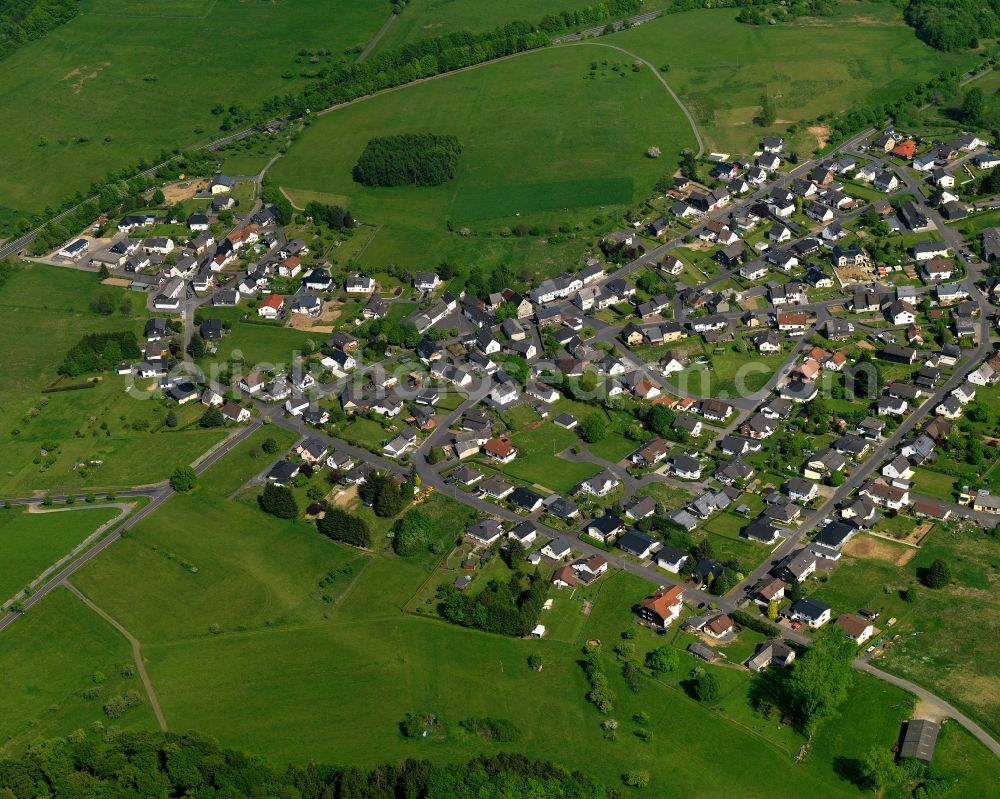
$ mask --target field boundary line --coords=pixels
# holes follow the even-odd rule
[[[83,603],[113,627],[129,642],[138,674],[146,691],[150,704],[161,730],[166,733],[168,727],[152,683],[145,668],[141,653],[141,644],[128,630],[109,614],[88,598],[67,579],[62,582],[67,589]]]

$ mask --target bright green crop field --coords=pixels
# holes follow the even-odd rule
[[[80,16],[6,58],[0,76],[0,139],[5,145],[5,167],[0,177],[0,206],[32,213],[143,157],[154,157],[162,150],[216,137],[221,118],[210,111],[215,104],[252,106],[268,97],[298,88],[307,80],[299,74],[332,65],[346,49],[368,42],[390,13],[390,4],[381,0],[296,0],[292,2],[161,0],[153,3],[136,0],[84,0]],[[332,54],[314,63],[298,53],[302,49],[327,49]]]
[[[679,150],[694,144],[691,129],[673,100],[648,68],[633,70],[630,60],[608,51],[578,47],[535,52],[392,92],[333,111],[314,122],[272,170],[273,178],[293,195],[300,189],[345,197],[358,220],[382,226],[362,260],[375,264],[394,262],[429,268],[444,260],[461,264],[475,261],[484,267],[504,260],[514,268],[529,264],[533,271],[565,267],[565,258],[539,235],[500,240],[498,233],[504,227],[575,225],[645,198],[664,171],[673,169]],[[351,170],[370,137],[422,131],[456,135],[463,149],[455,179],[437,187],[367,188],[352,181]],[[646,150],[655,144],[664,153],[660,159],[647,158]],[[459,234],[466,227],[472,235]]]

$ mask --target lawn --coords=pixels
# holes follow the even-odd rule
[[[118,511],[112,508],[98,508],[46,513],[29,513],[17,507],[0,511],[0,562],[4,563],[0,575],[0,605],[14,595],[52,564],[68,553],[101,525],[114,517]]]
[[[610,55],[582,48],[540,51],[376,97],[336,111],[314,122],[273,168],[272,177],[295,196],[297,190],[319,191],[343,196],[357,219],[382,226],[360,260],[375,265],[401,261],[419,268],[436,266],[442,259],[464,266],[474,261],[487,269],[500,259],[516,270],[524,267],[537,274],[564,267],[559,248],[538,235],[503,239],[496,234],[521,222],[527,227],[590,222],[596,213],[605,215],[646,197],[663,171],[663,164],[692,142],[691,131],[676,105],[648,69],[633,72],[627,60],[612,58],[607,68],[598,63]],[[456,135],[463,148],[455,179],[437,187],[367,188],[353,182],[350,171],[370,137],[405,132],[430,132]],[[660,162],[644,155],[653,143],[665,153]],[[469,237],[448,230],[448,224],[469,229]],[[511,129],[524,135],[509,136]]]
[[[17,496],[39,489],[80,489],[96,486],[123,486],[162,481],[180,463],[189,463],[223,437],[222,431],[192,427],[199,405],[178,410],[180,425],[172,430],[163,426],[171,404],[141,391],[137,397],[125,392],[129,379],[109,374],[88,389],[42,393],[43,389],[58,378],[57,371],[67,352],[86,334],[130,330],[141,334],[144,298],[114,287],[100,286],[94,274],[36,264],[25,264],[14,270],[0,291],[0,336],[6,379],[0,383],[0,443],[5,453],[5,467],[0,473],[0,493]],[[90,310],[91,298],[100,292],[107,293],[118,310],[108,317]],[[132,299],[132,309],[123,314],[119,308],[124,297]],[[87,376],[64,380],[69,386],[86,382]],[[148,457],[153,449],[159,457]]]
[[[920,495],[949,502],[955,502],[955,477],[923,467],[914,468],[913,487],[914,492]]]
[[[976,59],[968,54],[944,54],[922,44],[902,22],[900,10],[892,6],[865,2],[842,4],[833,16],[801,19],[791,24],[752,26],[734,23],[735,9],[701,10],[665,16],[608,39],[607,43],[630,50],[659,66],[669,66],[665,76],[695,116],[711,150],[751,153],[758,145],[761,136],[771,132],[784,132],[785,124],[892,98],[946,68],[967,66]],[[779,122],[774,128],[762,128],[752,123],[765,93],[772,98]],[[801,135],[802,146],[815,147],[816,137]]]
[[[685,506],[692,500],[692,494],[685,490],[657,482],[643,484],[635,493],[636,497],[651,496],[668,510],[674,510]]]
[[[518,450],[518,457],[500,469],[504,474],[550,490],[557,493],[568,494],[576,484],[600,471],[599,467],[591,463],[557,458],[556,454],[573,446],[579,441],[576,434],[546,422],[534,429],[513,434],[512,439]]]
[[[347,424],[337,435],[347,441],[366,448],[381,447],[383,442],[393,437],[393,433],[384,429],[380,423],[366,418],[357,418]]]
[[[9,208],[34,212],[143,157],[153,158],[162,150],[217,137],[223,117],[212,114],[214,104],[254,107],[266,98],[301,88],[307,80],[299,75],[334,65],[345,49],[369,41],[389,14],[390,3],[343,0],[302,0],[282,4],[219,2],[194,4],[189,0],[170,0],[155,10],[137,0],[85,0],[78,17],[6,58],[0,85],[0,105],[7,111],[0,120],[0,139],[8,143],[6,168],[0,178],[0,196]],[[299,50],[325,48],[332,53],[313,62]]]
[[[635,441],[618,432],[611,431],[602,440],[585,445],[592,454],[609,462],[616,463],[627,457],[642,446],[642,442]]]
[[[287,372],[296,356],[307,350],[307,344],[311,342],[318,346],[328,335],[311,333],[273,325],[238,320],[232,322],[232,330],[218,342],[218,348],[215,354],[202,359],[202,364],[223,363],[235,357],[242,358],[245,374],[258,367],[279,369]],[[206,313],[206,316],[220,317],[218,313]]]

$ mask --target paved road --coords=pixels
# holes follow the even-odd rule
[[[22,604],[24,612],[28,610],[47,596],[121,537],[124,532],[153,513],[174,493],[168,484],[149,495],[150,501],[125,520],[117,529],[97,542],[83,553],[75,560],[69,563],[40,585]],[[194,468],[197,474],[203,473],[247,438],[261,426],[262,422],[258,419],[232,436],[210,454],[202,459]],[[17,612],[9,612],[0,617],[0,632],[14,623],[21,614]]]
[[[998,757],[1000,757],[1000,744],[978,724],[956,708],[920,686],[912,682],[888,673],[877,668],[870,663],[860,658],[853,662],[854,668],[901,688],[913,694],[922,700],[934,706],[944,714],[953,719],[965,728]]]

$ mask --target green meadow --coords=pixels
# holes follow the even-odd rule
[[[5,602],[90,535],[101,525],[115,517],[119,510],[112,508],[88,508],[39,513],[29,513],[17,507],[0,511],[0,562],[4,563],[0,575],[0,603]]]
[[[132,689],[143,691],[139,677],[121,677],[121,666],[132,663],[130,646],[118,632],[65,589],[59,588],[34,610],[30,611],[3,633],[3,645],[0,652],[6,690],[0,692],[0,755],[23,750],[28,742],[59,736],[98,722],[104,729],[116,725],[123,729],[156,729],[156,722],[147,702],[126,712],[121,718],[110,721],[101,710],[108,698]],[[84,698],[84,691],[96,689],[94,698]]]
[[[906,547],[878,539],[877,557],[848,557],[815,592],[816,597],[832,605],[835,613],[855,613],[863,606],[881,611],[883,617],[876,624],[892,637],[899,636],[875,665],[918,683],[962,709],[995,735],[1000,734],[1000,670],[997,666],[1000,604],[997,591],[999,562],[995,542],[976,529],[960,532],[940,526],[925,541],[915,556]],[[949,563],[954,582],[944,589],[932,590],[917,582],[918,570],[928,567],[937,558]],[[911,586],[916,594],[913,602],[904,601],[900,592]],[[898,622],[890,628],[883,623],[893,616]],[[905,562],[902,566],[895,563],[902,555]]]
[[[745,153],[755,150],[764,134],[782,131],[787,124],[892,98],[947,68],[964,68],[976,61],[975,55],[942,53],[922,44],[902,21],[901,10],[891,3],[843,2],[833,16],[801,19],[793,23],[757,27],[736,23],[734,9],[702,10],[667,15],[607,39],[608,43],[635,53],[659,67],[668,66],[664,76],[695,116],[709,149]],[[778,114],[775,127],[766,130],[752,123],[765,93],[771,98]],[[806,155],[816,146],[816,137],[800,133],[792,141]]]
[[[224,432],[196,427],[202,407],[196,404],[177,409],[178,427],[170,429],[163,424],[171,403],[161,399],[136,399],[126,393],[127,378],[108,373],[88,388],[47,393],[41,391],[55,381],[64,356],[85,334],[129,330],[142,334],[145,295],[100,285],[95,274],[38,264],[21,263],[0,288],[0,332],[6,376],[0,383],[0,444],[6,454],[0,472],[0,494],[19,497],[39,489],[80,490],[95,486],[121,487],[163,481],[179,463],[189,463],[222,438]],[[109,294],[116,309],[109,317],[97,314],[90,309],[91,298],[100,291]],[[67,378],[59,385],[84,385],[89,377]],[[119,304],[131,293],[131,310],[123,315]],[[152,448],[159,457],[149,457]]]
[[[435,266],[443,260],[463,265],[475,262],[486,268],[501,262],[536,273],[565,268],[565,254],[553,235],[560,224],[567,233],[599,216],[617,215],[624,206],[643,200],[666,169],[672,169],[679,151],[693,142],[692,131],[676,105],[649,69],[632,70],[631,61],[614,54],[580,47],[539,51],[377,96],[332,112],[314,121],[270,173],[293,199],[304,190],[344,197],[357,219],[381,227],[361,258],[365,264],[405,263],[418,268]],[[437,187],[368,188],[355,183],[350,172],[369,138],[405,132],[431,132],[456,135],[463,149],[455,179]],[[521,223],[536,235],[502,238],[500,233]],[[654,144],[663,151],[660,159],[648,159],[645,151]],[[569,258],[579,257],[580,244]]]
[[[84,0],[79,16],[40,40],[25,45],[4,62],[0,83],[0,139],[6,143],[5,169],[0,177],[0,204],[11,210],[34,212],[143,157],[154,158],[160,151],[217,137],[221,118],[210,110],[217,103],[253,107],[266,98],[298,88],[306,81],[299,73],[316,71],[341,59],[344,49],[368,42],[391,12],[388,1],[304,0],[275,3],[217,0],[207,3],[190,0],[159,0],[153,3],[136,0]],[[332,54],[314,63],[298,53],[302,49],[328,49]]]
[[[860,675],[840,716],[823,725],[803,763],[794,763],[805,739],[790,728],[752,713],[746,701],[752,678],[745,671],[713,665],[724,691],[709,707],[688,698],[682,684],[696,663],[682,652],[680,669],[661,678],[643,677],[635,694],[626,686],[611,648],[632,624],[632,606],[651,589],[648,582],[627,573],[612,573],[586,594],[593,604],[589,614],[566,592],[553,592],[552,637],[536,641],[502,638],[399,611],[433,579],[441,580],[434,557],[399,558],[386,551],[363,553],[323,539],[310,523],[267,518],[248,500],[223,501],[271,461],[258,455],[262,437],[274,434],[285,447],[294,439],[286,431],[264,428],[205,474],[193,494],[175,497],[74,577],[75,584],[141,641],[149,672],[171,730],[196,729],[275,761],[367,764],[418,757],[442,762],[505,749],[554,760],[565,767],[585,769],[612,785],[632,767],[651,771],[651,795],[727,793],[744,797],[768,797],[776,784],[794,784],[798,793],[837,797],[862,797],[849,774],[871,745],[891,746],[913,703],[901,691]],[[10,751],[22,749],[36,734],[63,735],[100,717],[99,708],[81,696],[96,668],[106,672],[126,655],[113,630],[66,594],[58,593],[17,621],[0,656],[0,666],[13,689],[0,698],[1,728]],[[578,663],[582,641],[602,640],[605,668],[617,697],[611,716],[621,723],[616,741],[606,740],[600,724],[606,718],[586,702],[587,685]],[[945,750],[935,766],[956,781],[957,796],[984,790],[993,764],[985,750],[957,733],[958,746]],[[470,716],[502,717],[513,721],[523,732],[516,744],[499,745],[463,732],[457,722]],[[444,735],[414,742],[398,734],[399,719],[415,710],[435,712],[446,722]],[[636,657],[663,644],[684,648],[690,638],[675,631],[663,639],[638,629]],[[18,662],[48,657],[45,682]],[[648,714],[649,741],[635,737],[638,713]],[[756,640],[752,634],[732,648],[732,660],[740,659]],[[136,574],[143,574],[143,591],[125,593],[119,589]],[[427,509],[438,518],[451,499],[435,497]],[[126,718],[131,725],[153,726],[144,710]],[[537,673],[526,665],[529,654],[542,654],[544,667]],[[718,768],[720,751],[728,752],[739,767]],[[29,701],[14,699],[29,690]]]
[[[521,20],[537,23],[544,15],[591,5],[570,0],[506,0],[500,5],[479,0],[411,0],[406,5],[405,12],[397,17],[379,42],[376,53],[413,41],[462,31],[481,32],[494,29],[510,21]]]

